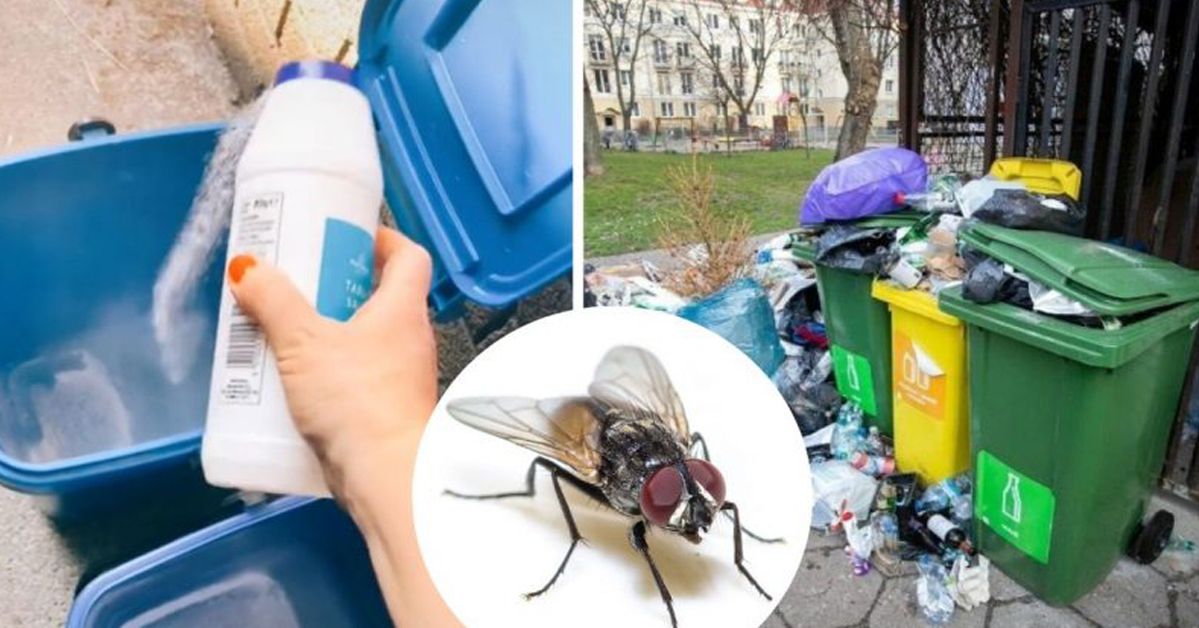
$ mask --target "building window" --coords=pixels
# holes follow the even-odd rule
[[[737,66],[741,66],[744,62],[743,55],[743,49],[735,46],[731,50],[731,55],[732,63]]]
[[[889,79],[885,81],[885,93],[889,94],[893,93],[894,89],[894,80]]]
[[[625,9],[623,3],[617,2],[610,2],[609,5],[611,14],[617,18],[622,20],[626,17],[625,14]]]
[[[661,23],[662,19],[662,14],[660,9],[656,8],[649,8],[648,11],[649,24],[656,24]]]
[[[764,103],[758,102],[760,103],[755,103],[754,107],[755,115],[760,116],[766,116],[766,107]]]
[[[783,91],[788,93],[792,91],[792,79],[789,77],[784,77],[781,79],[782,89]]]
[[[682,14],[677,14],[673,16],[673,22],[674,26],[678,26],[683,27],[687,25],[686,15]]]
[[[711,56],[712,60],[718,63],[721,59],[722,55],[722,46],[719,44],[713,44],[711,47]]]
[[[734,77],[734,88],[735,92],[739,95],[744,95],[744,83],[743,78],[740,74]]]
[[[588,40],[588,44],[591,60],[601,62],[606,60],[606,51],[604,41],[602,35],[589,35]]]
[[[690,47],[688,42],[677,42],[676,47],[677,54],[680,59],[686,59],[690,58]]]
[[[631,54],[631,47],[629,42],[627,38],[621,38],[619,44],[620,54],[623,56],[627,56]]]
[[[674,112],[673,103],[669,102],[661,102],[660,107],[661,117],[674,117]]]
[[[666,42],[660,39],[654,40],[654,59],[655,63],[662,64],[667,63],[669,57],[668,50],[668,46]]]
[[[705,21],[707,25],[710,29],[715,30],[720,28],[720,16],[717,14],[707,14]]]
[[[693,74],[689,72],[680,73],[680,82],[682,94],[689,95],[694,93],[694,89]]]
[[[736,30],[739,26],[739,18],[736,16],[728,16],[728,23],[730,27]]]
[[[683,115],[686,117],[692,117],[692,118],[696,116],[696,104],[693,102],[684,102],[683,105]]]
[[[632,102],[630,109],[630,115],[633,117],[640,117],[641,113],[640,114],[639,102]]]
[[[671,94],[671,82],[669,73],[661,72],[657,76],[657,85],[659,94],[666,95]]]
[[[763,23],[761,19],[752,19],[752,18],[748,20],[749,33],[760,34],[763,32]]]
[[[596,91],[598,93],[611,93],[611,86],[609,80],[609,71],[598,69],[594,71],[594,79]]]
[[[754,48],[751,50],[753,62],[756,64],[754,65],[759,65],[764,62],[764,54],[762,48]]]
[[[625,70],[619,70],[619,80],[621,85],[628,87],[631,83],[631,79],[632,75],[631,71]]]
[[[719,74],[714,73],[712,76],[713,79],[712,84],[713,89],[719,89],[721,86],[721,80]]]

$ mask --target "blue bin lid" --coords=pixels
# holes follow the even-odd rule
[[[78,593],[65,625],[72,628],[159,624],[203,626],[233,625],[312,626],[390,626],[390,619],[375,580],[364,541],[350,519],[330,500],[291,497],[253,508],[138,557],[98,576]]]
[[[572,146],[571,3],[539,0],[479,0],[468,2],[441,0],[368,0],[361,16],[356,82],[371,103],[378,129],[388,201],[402,230],[428,248],[436,264],[431,304],[442,319],[454,315],[462,296],[485,306],[505,307],[568,272],[572,262]]]

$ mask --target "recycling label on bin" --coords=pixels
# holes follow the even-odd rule
[[[869,361],[865,357],[847,350],[837,345],[832,345],[831,351],[837,388],[841,395],[859,404],[866,414],[876,415],[877,411],[871,367]]]
[[[1042,564],[1048,564],[1055,508],[1055,496],[1049,488],[1014,469],[986,451],[980,451],[977,458],[975,507],[978,519],[1011,544]]]
[[[945,372],[931,356],[908,336],[901,331],[893,330],[892,363],[894,394],[897,401],[905,403],[936,419],[942,419],[945,413],[946,381]]]

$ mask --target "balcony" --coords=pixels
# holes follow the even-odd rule
[[[696,64],[696,59],[692,56],[677,56],[677,67],[686,69],[689,68],[694,68]]]
[[[672,60],[670,55],[660,55],[654,54],[654,67],[661,69],[669,69],[672,65]]]

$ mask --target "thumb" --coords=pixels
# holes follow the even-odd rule
[[[315,310],[286,275],[275,266],[250,255],[238,255],[231,260],[228,270],[231,290],[241,310],[257,322],[264,332],[271,347],[277,351],[295,345],[322,320]]]

